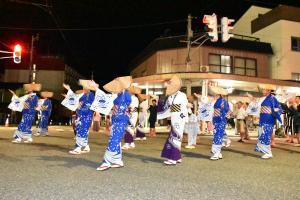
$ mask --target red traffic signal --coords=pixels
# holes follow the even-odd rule
[[[22,48],[18,43],[17,46],[16,44],[14,48],[13,57],[14,63],[18,63],[17,64],[21,62],[21,54]]]
[[[202,20],[204,24],[206,24],[205,30],[209,36],[211,41],[213,42],[217,42],[218,40],[218,30],[217,17],[214,13],[211,15],[204,15],[203,20]]]

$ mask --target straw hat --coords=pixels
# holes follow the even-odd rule
[[[53,94],[55,93],[47,91],[43,91],[42,93],[41,91],[41,96],[44,98],[49,98],[53,97]]]
[[[130,76],[122,76],[124,77],[119,77],[115,79],[118,80],[121,84],[121,86],[125,89],[129,88],[132,82],[132,77]]]
[[[142,89],[138,87],[132,85],[127,89],[128,91],[129,92],[132,94],[140,94]]]
[[[173,76],[167,83],[166,95],[171,95],[175,93],[180,90],[181,86],[182,86],[182,82],[180,78],[176,76]]]
[[[41,84],[31,83],[29,84],[24,84],[23,86],[26,91],[40,91],[42,87],[42,85]]]
[[[261,84],[258,86],[260,90],[268,90],[275,91],[276,90],[276,86],[271,84]]]
[[[228,95],[228,91],[225,89],[221,87],[215,86],[209,86],[210,91],[214,94],[221,95]]]
[[[124,77],[120,77],[116,78],[110,82],[103,86],[103,87],[106,91],[114,93],[118,93],[125,89],[128,89],[130,86],[132,82],[132,77],[130,76],[122,76]]]
[[[107,91],[113,93],[118,93],[122,91],[124,89],[121,84],[118,80],[115,79],[110,82],[104,85],[103,88]]]
[[[95,90],[96,87],[97,89],[99,85],[94,82],[93,80],[89,80],[79,79],[79,85],[80,85],[85,89],[91,90]]]

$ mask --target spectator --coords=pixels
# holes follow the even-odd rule
[[[100,128],[100,124],[101,116],[98,112],[94,112],[93,119],[93,131],[98,132],[99,132]]]
[[[155,125],[155,124],[157,120],[157,106],[155,98],[153,101],[152,99],[152,106],[151,104],[148,110],[150,111],[149,121],[150,125],[150,131],[149,135],[152,136],[156,136]]]
[[[236,115],[237,123],[237,131],[240,135],[240,140],[237,141],[239,142],[243,142],[243,139],[245,139],[246,135],[245,136],[246,130],[246,120],[245,122],[247,115],[247,114],[243,104],[240,100],[237,104],[237,111]]]
[[[295,108],[294,117],[294,132],[295,132],[298,144],[294,145],[299,147],[300,145],[300,95],[297,95],[295,99],[294,110]]]

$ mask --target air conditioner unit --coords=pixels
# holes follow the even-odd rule
[[[200,72],[207,72],[205,73],[209,72],[209,66],[200,66]]]

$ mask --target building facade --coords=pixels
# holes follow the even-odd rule
[[[233,33],[238,34],[246,35],[259,38],[260,41],[270,43],[273,50],[273,55],[270,56],[270,63],[269,67],[270,71],[270,78],[274,79],[287,80],[300,81],[300,8],[282,5],[280,5],[273,9],[251,6],[239,20],[235,24]]]
[[[191,61],[187,64],[186,59],[188,54],[186,44],[179,41],[184,40],[184,36],[160,38],[153,41],[131,64],[132,69],[131,74],[134,78],[134,81],[146,90],[146,93],[160,95],[164,94],[164,81],[171,78],[175,74],[183,79],[183,91],[190,95],[195,92],[200,93],[207,94],[207,85],[219,85],[233,91],[232,92],[231,98],[239,98],[242,96],[246,97],[245,92],[258,93],[258,83],[266,83],[278,85],[284,88],[295,87],[299,87],[300,83],[270,79],[271,75],[270,66],[270,59],[273,55],[273,51],[269,43],[259,42],[257,38],[249,37],[244,37],[243,39],[231,38],[227,43],[215,42],[217,43],[207,42],[200,46],[193,46],[190,51],[190,55]]]
[[[55,93],[52,99],[53,105],[53,113],[56,113],[52,117],[54,123],[67,122],[70,115],[70,111],[64,108],[60,103],[63,98],[61,94],[65,91],[62,85],[64,83],[70,84],[71,88],[80,89],[78,84],[78,80],[84,78],[83,76],[71,67],[65,64],[64,59],[59,57],[53,56],[35,56],[33,62],[36,68],[31,71],[29,68],[29,60],[25,57],[20,64],[16,64],[9,60],[1,63],[2,69],[0,79],[0,95],[1,97],[0,102],[1,106],[0,110],[0,123],[3,124],[4,122],[2,116],[6,116],[10,113],[12,117],[16,115],[16,113],[12,113],[7,107],[9,103],[11,98],[11,94],[9,93],[8,89],[16,90],[19,94],[19,95],[23,95],[22,87],[24,83],[28,83],[31,78],[30,76],[34,77],[36,83],[42,83],[42,91],[51,91]],[[12,122],[16,122],[13,119]]]

